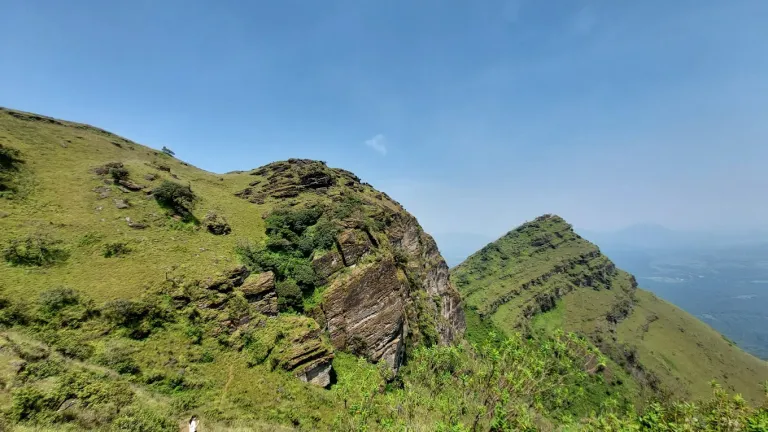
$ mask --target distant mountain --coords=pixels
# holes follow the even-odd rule
[[[506,333],[516,332],[549,333],[559,328],[583,334],[610,359],[608,382],[622,395],[637,389],[654,393],[701,398],[706,397],[710,391],[707,381],[715,379],[755,402],[762,398],[758,384],[768,378],[768,364],[744,352],[710,327],[682,310],[638,287],[634,277],[618,268],[597,246],[581,237],[562,218],[546,215],[515,229],[496,241],[487,245],[452,270],[452,276],[469,307],[468,324],[472,313]],[[623,242],[643,243],[647,246],[669,245],[681,240],[659,226],[644,226],[623,231]]]
[[[746,230],[738,229],[714,231],[675,230],[656,224],[637,224],[622,229],[611,231],[601,231],[575,228],[579,234],[603,248],[636,250],[641,249],[688,249],[706,247],[719,247],[768,243],[768,232],[759,230]]]

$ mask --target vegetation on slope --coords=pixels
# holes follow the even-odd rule
[[[14,159],[11,169],[0,172],[7,187],[0,198],[0,241],[4,249],[0,277],[0,430],[100,430],[173,431],[194,413],[202,419],[202,430],[625,430],[668,430],[672,423],[693,425],[699,430],[718,430],[724,420],[740,426],[732,430],[760,430],[767,414],[719,393],[712,405],[653,406],[640,418],[619,391],[611,391],[610,361],[596,351],[588,338],[553,330],[533,338],[504,329],[502,336],[492,321],[469,314],[468,341],[452,346],[435,345],[445,330],[430,317],[439,308],[418,284],[442,277],[433,242],[403,213],[402,207],[350,174],[312,161],[273,164],[258,170],[217,175],[188,166],[168,151],[159,152],[93,127],[10,110],[0,110],[0,143]],[[322,327],[322,303],[345,284],[329,284],[327,270],[333,268],[335,280],[364,280],[365,270],[380,262],[393,263],[397,284],[415,295],[405,316],[413,330],[408,339],[407,363],[397,374],[383,361],[377,364],[333,348]],[[295,370],[318,359],[332,359],[336,380],[327,390],[296,380]],[[277,296],[251,301],[271,279],[261,277],[272,272]],[[429,257],[428,263],[403,251],[415,250]],[[335,253],[344,257],[342,269],[334,259]],[[278,300],[281,313],[268,304]],[[338,229],[354,233],[339,238]]]
[[[560,217],[547,215],[519,227],[482,249],[452,271],[453,279],[471,309],[507,334],[517,331],[532,334],[550,334],[557,329],[564,329],[584,336],[607,356],[612,383],[638,402],[651,398],[707,398],[710,393],[708,381],[716,378],[730,391],[741,393],[754,403],[762,399],[760,383],[768,379],[768,365],[735,347],[710,328],[686,313],[638,288],[634,277],[620,270],[592,244],[581,238]]]

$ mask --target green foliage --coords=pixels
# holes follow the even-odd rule
[[[41,292],[38,299],[38,305],[36,318],[38,326],[54,329],[61,329],[69,327],[76,328],[80,326],[86,321],[95,316],[98,312],[95,308],[92,301],[86,298],[79,291],[65,287],[56,287]]]
[[[185,186],[175,182],[165,180],[152,191],[153,195],[158,203],[162,206],[167,208],[180,215],[186,215],[191,213],[195,203],[198,199],[197,195],[193,192],[189,186]]]
[[[0,143],[0,193],[2,193],[15,190],[14,177],[15,172],[19,170],[20,165],[24,163],[21,157],[21,152],[16,149],[4,146]]]
[[[126,242],[111,242],[104,245],[103,256],[106,258],[126,256],[131,252],[131,249]]]
[[[303,299],[302,292],[294,279],[286,279],[285,280],[277,282],[275,287],[278,300],[278,307],[280,311],[285,312],[297,311],[298,312],[303,310]]]
[[[148,300],[135,301],[126,299],[119,299],[108,302],[102,307],[102,314],[106,321],[116,329],[120,330],[133,339],[141,339],[145,338],[155,330],[162,328],[165,324],[172,320],[172,316],[168,310],[160,302]]]
[[[125,167],[119,166],[121,167],[111,167],[109,170],[109,174],[115,182],[123,181],[129,179],[129,172]]]
[[[8,241],[3,251],[3,258],[10,264],[18,266],[45,267],[66,261],[69,256],[69,252],[60,246],[63,242],[41,234],[31,234],[22,239],[13,239]]]
[[[137,350],[125,341],[117,339],[111,339],[106,342],[101,349],[96,352],[93,358],[96,363],[110,368],[121,374],[129,374],[134,375],[140,373],[140,368],[133,357]]]

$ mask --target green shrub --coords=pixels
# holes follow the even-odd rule
[[[126,242],[112,242],[104,245],[103,256],[106,258],[126,256],[131,252],[131,249]]]
[[[109,169],[109,173],[112,178],[115,182],[118,182],[129,179],[129,172],[126,168],[122,167],[113,167]]]
[[[9,241],[3,250],[3,257],[10,264],[18,266],[35,266],[39,267],[50,266],[65,261],[69,256],[69,252],[60,246],[63,242],[59,240],[55,240],[45,235],[37,234],[30,235],[23,239],[13,239]]]
[[[0,326],[4,326],[23,325],[29,321],[26,308],[22,303],[12,301],[3,295],[0,295]]]
[[[40,312],[46,315],[54,315],[67,307],[77,305],[81,302],[81,294],[77,291],[73,289],[65,287],[56,287],[44,291],[40,293],[38,301]]]
[[[134,301],[126,299],[119,299],[106,303],[102,309],[102,314],[106,321],[112,325],[117,329],[123,329],[129,337],[136,339],[142,339],[147,337],[155,330],[161,328],[172,319],[172,315],[156,301]]]
[[[20,163],[21,164],[25,162],[21,159],[21,152],[13,148],[5,147],[0,143],[0,192],[12,191],[16,190],[13,184],[13,172],[18,171]]]
[[[276,283],[276,292],[278,299],[278,309],[282,312],[290,312],[294,311],[299,312],[303,310],[303,298],[301,290],[294,279],[288,279]]]
[[[10,411],[10,417],[16,421],[30,420],[43,411],[51,406],[51,400],[38,388],[30,386],[24,386],[13,391],[12,396],[12,405]]]
[[[153,190],[153,194],[157,202],[161,205],[174,211],[175,213],[183,215],[190,213],[195,203],[198,199],[197,195],[193,192],[189,186],[185,186],[171,181],[166,180]]]
[[[169,418],[162,414],[153,410],[132,407],[125,410],[112,422],[111,431],[130,432],[161,432],[174,431],[178,430],[178,425],[173,419]]]
[[[129,374],[134,375],[140,373],[140,368],[132,356],[137,350],[123,341],[117,340],[109,340],[100,351],[95,354],[94,359],[100,365],[105,366],[114,370],[121,374]]]

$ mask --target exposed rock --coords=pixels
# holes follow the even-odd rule
[[[244,266],[239,266],[225,272],[221,275],[215,278],[209,279],[204,286],[206,289],[219,291],[220,292],[227,292],[237,287],[241,287],[250,274],[250,271]]]
[[[148,174],[144,175],[144,179],[149,181],[153,181],[157,179],[158,178],[157,175],[153,174],[149,173],[151,174]]]
[[[344,268],[344,263],[340,254],[335,251],[330,251],[321,256],[314,258],[312,262],[312,266],[316,274],[323,284],[333,273],[334,273]]]
[[[203,221],[203,225],[206,227],[209,232],[215,235],[227,235],[232,231],[230,226],[224,217],[219,215],[215,212],[209,211],[206,215]]]
[[[332,365],[329,361],[325,363],[319,363],[298,375],[298,376],[301,381],[310,383],[322,387],[328,387],[331,383],[331,377]]]
[[[332,186],[334,183],[334,178],[328,173],[324,171],[313,171],[303,174],[300,178],[300,183],[303,187],[312,189],[328,187]]]
[[[118,181],[119,185],[130,191],[139,191],[145,188],[145,186],[141,185],[138,184],[130,180],[123,179],[125,180],[123,180]]]
[[[239,289],[252,306],[256,308],[261,313],[267,315],[277,315],[278,311],[277,297],[275,287],[274,274],[271,272],[264,272],[257,276],[253,275],[247,278]]]
[[[349,278],[335,280],[324,294],[323,309],[332,343],[336,348],[346,350],[365,357],[374,363],[383,358],[391,368],[396,369],[401,365],[404,347],[405,325],[405,317],[404,308],[408,289],[393,261],[385,260],[356,270]]]
[[[126,217],[125,219],[129,227],[135,229],[144,229],[148,227],[149,226],[145,223],[137,222],[133,221],[130,217]]]
[[[117,209],[126,209],[130,207],[129,203],[125,200],[121,199],[114,199],[114,202]]]
[[[314,328],[307,329],[303,332],[299,332],[286,343],[277,348],[273,356],[277,364],[285,370],[291,371],[303,381],[322,386],[330,385],[330,374],[333,356],[332,349],[322,341],[322,332],[315,324]]]
[[[368,237],[363,231],[355,230],[346,230],[339,235],[337,241],[342,254],[344,263],[347,267],[356,264],[361,257],[371,250],[372,245]]]
[[[111,193],[110,188],[106,186],[100,186],[93,189],[93,191],[99,194],[98,200],[99,199],[105,199],[109,197]]]
[[[121,185],[116,187],[122,192],[125,193],[131,193],[131,190]]]
[[[116,168],[123,168],[123,163],[119,162],[111,162],[106,164],[92,169],[92,173],[93,172],[98,175],[105,175],[109,174],[110,170]]]

